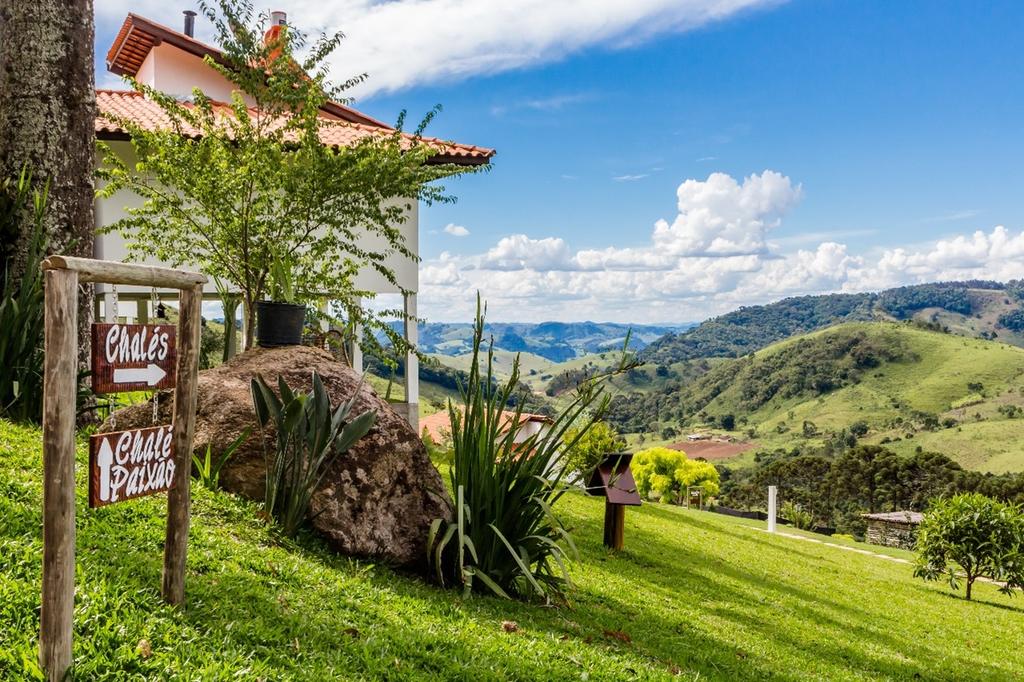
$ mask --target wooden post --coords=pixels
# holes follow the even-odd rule
[[[50,270],[45,273],[45,333],[43,420],[43,539],[42,593],[39,662],[49,680],[63,680],[72,662],[72,626],[74,599],[75,544],[75,488],[74,481],[77,363],[77,300],[78,276],[75,271]]]
[[[168,493],[168,513],[162,582],[162,596],[169,604],[180,605],[184,600],[184,585],[189,524],[191,455],[197,403],[197,380],[201,326],[202,284],[180,290],[179,301],[179,325],[176,378],[174,393],[172,444],[176,465],[174,486]]]
[[[626,505],[606,502],[604,533],[604,543],[606,547],[615,550],[622,550],[624,546],[624,529],[625,509]]]
[[[772,533],[776,533],[777,495],[777,486],[768,486],[768,509],[767,516],[768,532]]]

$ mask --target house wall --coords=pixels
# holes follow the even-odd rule
[[[547,423],[539,421],[525,421],[519,428],[513,440],[514,444],[523,442],[535,434],[540,434],[547,431],[550,427]]]
[[[237,87],[230,81],[204,63],[203,59],[169,44],[162,43],[152,48],[140,67],[136,76],[137,80],[162,92],[181,98],[191,97],[194,88],[198,88],[209,98],[220,101],[230,101],[233,92],[237,91]],[[246,102],[250,105],[254,104],[252,98],[246,95]]]
[[[141,206],[143,200],[133,193],[122,191],[109,198],[99,199],[95,202],[95,217],[97,232],[93,255],[99,259],[119,261],[125,261],[128,255],[125,240],[117,232],[104,234],[100,230],[127,216],[127,209]],[[388,259],[387,265],[395,274],[398,282],[403,288],[414,292],[418,290],[418,264],[413,260],[396,253]],[[356,288],[381,293],[399,293],[400,290],[371,268],[364,268],[356,277]],[[413,201],[405,222],[395,225],[403,235],[410,250],[418,254],[418,205]],[[131,167],[137,161],[129,141],[114,141],[108,143],[112,150]],[[365,234],[360,241],[361,248],[380,251],[385,246],[383,238],[377,235]],[[144,287],[118,286],[119,292],[133,293],[148,292]],[[151,256],[136,261],[154,265],[170,265]],[[109,285],[97,284],[97,294],[107,293]],[[206,292],[211,295],[217,292],[212,282],[206,286]],[[188,269],[199,269],[186,264],[180,267]]]

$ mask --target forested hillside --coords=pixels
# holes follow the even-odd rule
[[[892,319],[902,320],[916,318],[956,333],[988,339],[1007,337],[1010,343],[1024,345],[1017,333],[1024,331],[1024,314],[1022,304],[1022,284],[1019,280],[1006,283],[972,280],[916,285],[891,289],[879,293],[837,294],[791,298],[767,305],[745,307],[706,321],[692,329],[663,337],[650,344],[643,352],[644,359],[655,364],[667,364],[700,357],[738,357],[795,335],[810,332],[843,322]]]

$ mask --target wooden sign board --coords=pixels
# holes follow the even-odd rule
[[[642,503],[630,466],[633,455],[628,453],[608,454],[591,475],[586,487],[588,494],[606,497],[609,503],[633,506],[638,506]]]
[[[89,480],[89,505],[94,508],[170,490],[174,485],[176,468],[172,443],[172,424],[153,427],[94,435],[90,437]]]
[[[92,327],[92,390],[97,394],[170,388],[175,385],[176,340],[176,327],[167,323],[160,325],[142,324],[96,323]]]

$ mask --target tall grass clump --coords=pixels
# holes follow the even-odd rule
[[[37,192],[32,189],[32,176],[24,169],[17,179],[0,182],[0,237],[4,253],[0,254],[0,349],[0,416],[17,421],[39,422],[42,413],[44,289],[41,265],[47,246],[46,234],[43,220],[47,197],[46,189]],[[18,278],[12,274],[13,254],[7,252],[8,246],[17,243],[24,233],[28,237],[25,258]]]
[[[561,597],[570,583],[567,562],[577,554],[570,533],[554,513],[554,506],[566,491],[567,456],[605,411],[608,401],[602,382],[609,374],[590,378],[578,386],[568,405],[544,430],[521,441],[517,438],[523,412],[522,401],[516,401],[515,410],[504,410],[518,387],[520,374],[519,357],[514,361],[511,375],[503,385],[495,381],[493,341],[481,358],[484,335],[484,313],[478,300],[473,340],[472,360],[466,385],[459,386],[463,405],[448,404],[453,446],[450,480],[454,503],[450,520],[434,519],[427,542],[428,558],[441,584],[461,586],[467,595],[474,590],[510,597],[546,600]],[[629,368],[625,353],[617,371]]]

